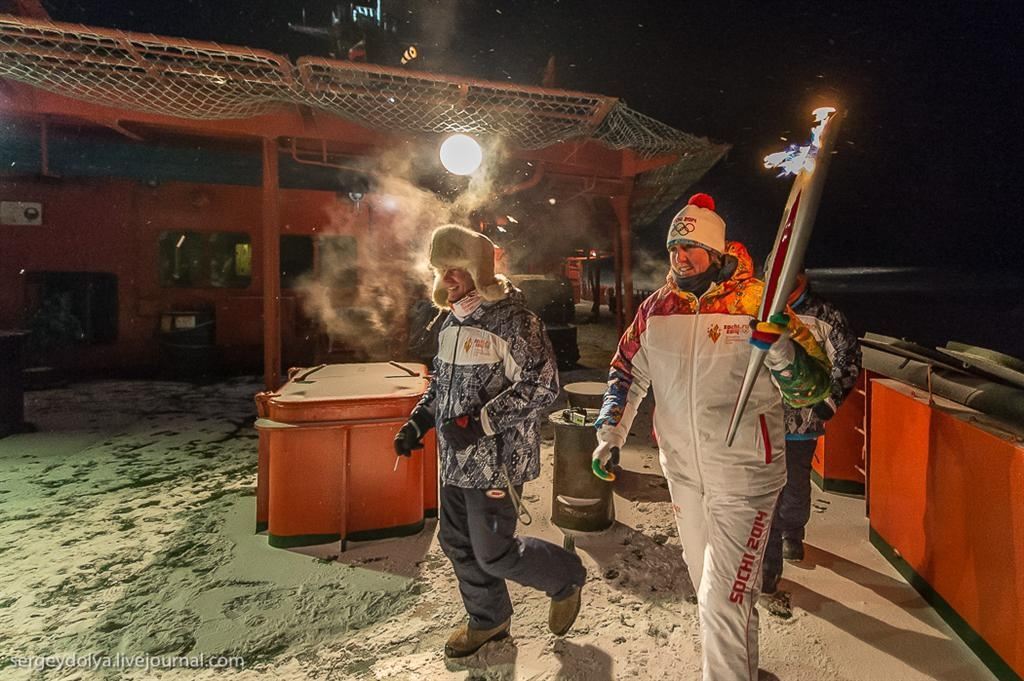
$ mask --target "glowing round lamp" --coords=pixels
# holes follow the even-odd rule
[[[463,134],[456,134],[447,138],[440,147],[440,159],[444,167],[450,172],[457,175],[470,175],[478,169],[482,161],[482,150],[479,144],[470,136]]]

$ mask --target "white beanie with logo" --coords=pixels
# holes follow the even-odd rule
[[[666,247],[671,248],[676,244],[701,246],[721,254],[725,252],[725,223],[715,211],[715,201],[709,194],[699,193],[692,196],[685,207],[677,213],[671,222],[666,241]]]
[[[495,247],[492,241],[485,235],[454,224],[439,226],[432,234],[429,257],[429,263],[435,270],[435,276],[432,297],[434,303],[440,308],[449,308],[448,293],[442,282],[445,269],[463,269],[469,273],[480,296],[487,301],[500,300],[507,296],[506,279],[503,275],[495,275],[494,270]]]

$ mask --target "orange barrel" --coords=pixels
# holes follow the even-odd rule
[[[330,364],[296,371],[291,379],[266,401],[266,418],[285,423],[304,423],[388,418],[400,420],[403,424],[428,386],[426,366],[416,363],[376,362],[372,363]]]
[[[267,528],[269,543],[277,548],[327,543],[344,539],[347,461],[347,430],[345,426],[295,425],[260,419],[256,423],[261,439],[266,437],[269,456],[267,471]]]
[[[433,430],[424,440],[424,449],[414,451],[410,458],[401,457],[396,460],[392,443],[395,434],[406,420],[370,421],[352,424],[349,428],[348,493],[346,497],[344,540],[365,540],[414,534],[423,529],[425,517],[436,514],[436,476],[431,483],[426,461],[436,460],[436,450]],[[435,496],[430,499],[425,498],[428,485]]]
[[[257,479],[257,528],[265,521],[271,545],[292,546],[338,541],[359,540],[413,534],[422,529],[425,517],[437,514],[437,479],[436,442],[432,431],[424,441],[425,448],[396,461],[392,440],[427,388],[427,374],[424,365],[391,363],[325,365],[292,373],[292,378],[278,392],[257,395],[260,462]]]
[[[264,435],[262,431],[269,424],[275,423],[267,419],[257,419],[255,426],[259,434],[258,445],[258,457],[256,507],[256,533],[267,530],[269,521],[269,473],[270,435]]]
[[[257,420],[255,424],[259,436],[258,445],[256,503],[256,533],[267,530],[269,519],[269,472],[270,434],[264,435],[263,430],[274,422],[266,418],[269,411],[268,403],[270,398],[277,394],[272,391],[263,391],[255,395],[255,401],[257,409]]]

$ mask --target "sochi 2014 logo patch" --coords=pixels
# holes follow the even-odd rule
[[[725,341],[728,345],[736,342],[745,343],[750,335],[750,326],[747,324],[738,324],[725,324],[722,330],[725,336]]]
[[[721,329],[717,323],[712,325],[708,328],[707,333],[708,337],[712,340],[713,343],[717,343],[717,342],[721,335]]]
[[[463,352],[473,358],[477,358],[484,359],[489,358],[492,354],[492,344],[490,338],[467,338],[463,345]]]

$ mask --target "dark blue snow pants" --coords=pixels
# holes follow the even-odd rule
[[[782,490],[777,504],[765,554],[763,571],[765,583],[781,575],[783,567],[782,550],[783,538],[803,540],[806,526],[810,516],[810,477],[812,460],[818,439],[806,439],[804,440],[787,440],[785,453],[787,470],[787,482]]]
[[[506,585],[506,579],[543,591],[551,598],[558,599],[568,596],[574,586],[582,586],[586,578],[586,571],[577,555],[549,542],[534,538],[516,536],[517,514],[513,500],[506,490],[494,490],[468,489],[445,485],[441,487],[439,540],[442,549],[453,565],[465,607],[470,617],[469,626],[474,629],[488,629],[496,627],[510,617],[513,610]],[[517,495],[523,487],[516,486]]]

